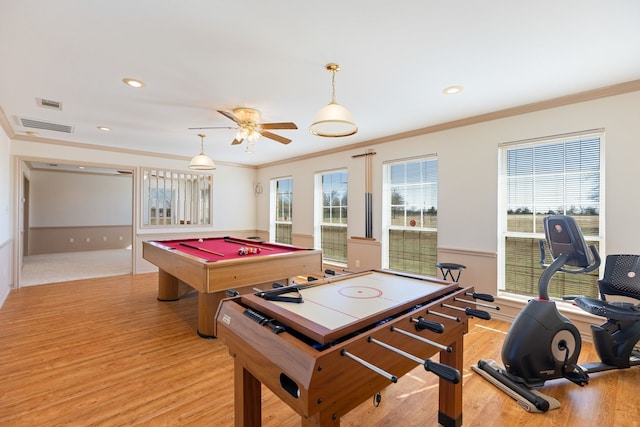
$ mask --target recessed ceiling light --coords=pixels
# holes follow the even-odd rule
[[[97,126],[98,129],[104,131],[110,131],[111,129],[110,127],[104,126]]]
[[[460,93],[463,89],[463,87],[462,86],[454,85],[456,86],[451,86],[444,89],[443,88],[443,93],[448,94],[455,94]]]
[[[78,166],[79,169],[85,169],[85,167],[83,166]]]
[[[144,87],[144,83],[142,81],[131,78],[124,78],[122,81],[126,84],[132,87],[136,88],[140,88]]]

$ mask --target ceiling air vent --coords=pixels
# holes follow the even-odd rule
[[[52,109],[61,110],[62,110],[62,103],[57,101],[50,100],[41,98],[37,98],[37,102],[39,106]]]
[[[19,118],[20,125],[24,127],[31,128],[61,132],[68,133],[73,133],[73,127],[68,125],[42,121],[33,119],[23,118]]]

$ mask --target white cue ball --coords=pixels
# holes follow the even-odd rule
[[[199,240],[198,238],[198,242],[201,242],[202,244],[203,240],[201,237]]]

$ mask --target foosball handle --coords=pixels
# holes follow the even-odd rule
[[[450,366],[427,359],[424,363],[424,367],[426,371],[432,372],[438,376],[454,384],[459,384],[461,377],[460,372],[456,369]]]
[[[481,300],[489,302],[494,302],[494,296],[489,294],[479,293],[474,292],[472,293],[468,293],[466,294],[472,296],[472,298]]]
[[[427,329],[433,332],[440,333],[444,333],[444,325],[438,322],[432,321],[425,319],[422,316],[415,320],[417,325],[415,326],[417,330],[422,330]]]
[[[490,320],[491,318],[491,314],[483,310],[479,310],[470,308],[466,308],[465,310],[465,314],[485,320]]]

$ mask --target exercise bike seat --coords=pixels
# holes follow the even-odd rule
[[[574,299],[575,303],[582,309],[592,314],[606,318],[607,322],[599,326],[591,325],[594,344],[602,362],[585,366],[590,373],[615,368],[626,368],[633,366],[640,365],[640,352],[636,349],[636,345],[640,340],[640,304],[624,301],[607,301],[607,296],[618,296],[640,300],[640,255],[617,254],[606,257],[605,269],[603,279],[598,281],[600,299],[581,296]]]
[[[604,277],[598,283],[600,299],[581,296],[573,298],[576,305],[589,313],[609,319],[624,320],[640,320],[640,304],[635,304],[628,302],[607,302],[607,296],[615,295],[633,298],[640,300],[640,255],[617,254],[606,256]]]

